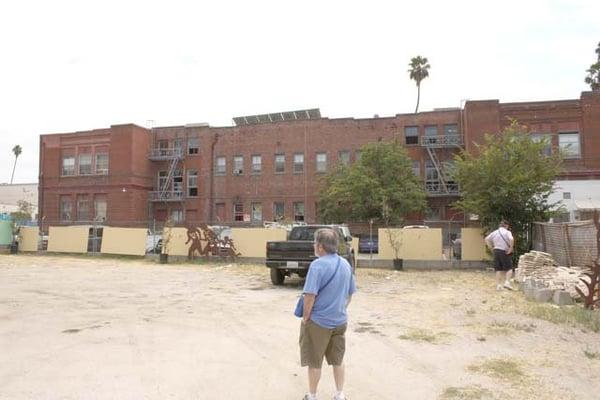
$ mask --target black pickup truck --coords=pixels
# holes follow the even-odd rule
[[[339,243],[338,254],[346,259],[350,264],[354,272],[356,263],[354,251],[352,247],[352,238],[349,230],[346,226],[336,225],[307,225],[293,227],[286,241],[271,241],[266,243],[266,265],[270,270],[271,282],[276,285],[282,285],[286,276],[290,276],[293,272],[301,277],[305,277],[308,271],[311,262],[317,258],[314,254],[314,235],[317,230],[323,228],[330,228],[336,230],[340,239]]]

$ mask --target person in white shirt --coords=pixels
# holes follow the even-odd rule
[[[498,229],[492,232],[485,238],[485,242],[489,249],[493,251],[494,259],[494,268],[496,272],[496,289],[501,290],[505,288],[513,290],[507,278],[507,272],[512,269],[512,255],[514,248],[514,238],[512,234],[508,229],[509,225],[506,220],[502,220]]]

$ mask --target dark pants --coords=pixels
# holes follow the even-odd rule
[[[512,259],[512,255],[507,254],[505,250],[495,249],[493,250],[494,258],[494,269],[497,271],[508,271],[513,268]]]

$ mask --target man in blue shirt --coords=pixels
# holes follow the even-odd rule
[[[344,382],[344,368],[343,361],[345,350],[345,333],[347,325],[347,307],[356,288],[355,281],[350,264],[337,254],[338,246],[338,236],[334,229],[318,229],[315,233],[314,251],[318,258],[311,263],[303,290],[304,306],[299,340],[301,359],[301,365],[308,367],[309,392],[304,396],[304,400],[316,400],[316,393],[321,374],[321,369],[323,357],[327,358],[328,365],[332,365],[336,389],[334,400],[344,400],[343,386]]]

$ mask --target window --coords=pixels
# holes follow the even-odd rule
[[[362,151],[360,150],[356,150],[355,155],[355,157],[356,161],[360,161],[362,155]]]
[[[426,220],[435,221],[437,221],[441,219],[441,209],[438,207],[434,207],[432,208],[427,210],[425,213]]]
[[[405,128],[404,126],[405,144],[408,145],[412,145],[419,144],[418,130],[418,126],[406,126]]]
[[[575,132],[571,132],[567,133],[559,133],[559,149],[563,152],[564,158],[570,159],[577,158],[581,158],[580,145],[580,140],[579,133]]]
[[[438,129],[436,125],[428,125],[430,126],[425,126],[425,132],[424,130],[425,136],[425,143],[428,144],[437,143],[438,139]]]
[[[78,195],[77,198],[77,220],[80,221],[89,221],[90,219],[90,207],[89,200],[87,195]]]
[[[187,173],[187,179],[188,197],[194,197],[198,196],[198,172],[195,170],[188,170]]]
[[[183,222],[184,219],[183,214],[183,210],[179,209],[175,209],[177,210],[171,210],[171,213],[170,218],[174,223],[178,223]]]
[[[220,157],[216,157],[216,161],[215,172],[216,175],[225,175],[226,171],[226,158],[222,156],[218,156]]]
[[[183,174],[182,170],[175,170],[173,176],[173,191],[176,192],[183,192]]]
[[[79,154],[79,174],[82,175],[91,175],[92,173],[92,155],[90,154]]]
[[[97,153],[95,157],[96,158],[95,163],[95,170],[96,174],[107,175],[108,171],[109,157],[107,153]]]
[[[456,124],[445,124],[443,127],[445,136],[454,136],[458,135],[458,125]]]
[[[283,154],[276,154],[275,157],[275,173],[284,173],[285,171],[285,155]]]
[[[63,156],[62,161],[62,168],[61,175],[64,176],[70,176],[75,175],[75,157],[73,156]]]
[[[63,221],[71,221],[72,219],[72,207],[71,196],[60,196],[60,220]]]
[[[158,177],[157,188],[159,191],[166,190],[167,190],[167,186],[166,188],[167,182],[167,175],[168,175],[167,171],[159,171],[158,173]]]
[[[545,146],[542,151],[542,154],[546,156],[551,156],[552,152],[551,139],[551,135],[549,134],[534,133],[530,135],[533,142],[539,143],[543,141],[545,141]]]
[[[296,173],[303,173],[304,169],[304,154],[302,153],[295,153],[294,156],[293,172]]]
[[[262,222],[262,204],[260,203],[252,203],[251,206],[251,222],[255,223],[259,223]]]
[[[189,138],[188,139],[188,153],[189,155],[193,155],[198,154],[199,150],[199,139],[195,137],[191,137]]]
[[[437,193],[441,190],[437,171],[432,161],[426,159],[425,164],[425,183],[426,191],[432,193]]]
[[[95,215],[94,217],[95,221],[99,221],[101,222],[106,220],[107,216],[107,200],[105,195],[96,195],[94,198],[94,209]]]
[[[239,203],[235,203],[234,206],[233,215],[234,213],[234,221],[243,222],[244,220],[244,215],[243,204]]]
[[[349,165],[350,161],[350,152],[346,150],[343,150],[338,152],[338,157],[339,163],[343,164],[344,165]]]
[[[418,177],[420,177],[420,161],[418,160],[413,160],[412,165],[412,170],[414,175]]]
[[[183,139],[179,138],[178,138],[173,141],[175,151],[179,153],[177,154],[183,155]]]
[[[234,156],[233,159],[233,175],[242,175],[243,173],[243,156]]]
[[[316,172],[321,173],[322,173],[326,172],[327,168],[327,154],[322,152],[318,153],[316,153]]]
[[[275,221],[279,221],[284,219],[284,202],[274,202],[273,205],[273,218]]]
[[[168,155],[168,150],[169,144],[168,140],[160,140],[158,141],[159,155],[164,156]]]
[[[252,158],[252,173],[255,174],[260,174],[262,170],[262,159],[261,155],[253,155]]]
[[[298,221],[300,222],[305,221],[305,214],[304,203],[302,202],[295,202],[293,203],[294,215],[294,221]]]

